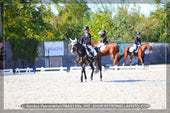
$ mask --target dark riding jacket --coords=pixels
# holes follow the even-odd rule
[[[141,46],[141,41],[140,37],[137,36],[135,40],[135,44],[139,45],[140,44]]]
[[[107,38],[106,34],[103,34],[99,36],[102,37],[102,43],[107,44]]]
[[[88,33],[87,38],[85,34],[83,34],[80,42],[82,44],[91,45],[91,35],[92,34]]]

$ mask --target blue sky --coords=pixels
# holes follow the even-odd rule
[[[134,4],[127,4],[129,5],[129,9],[128,10],[132,9],[130,8],[134,8],[138,9],[139,6],[140,8],[140,14],[144,14],[146,16],[150,16],[150,12],[155,11],[157,9],[157,5],[155,4],[135,4],[135,7]],[[87,4],[90,9],[94,12],[98,10],[98,8],[102,9],[102,5],[105,7],[106,6],[111,10],[113,10],[114,7],[115,10],[112,15],[114,16],[116,13],[119,5],[120,7],[121,5],[122,4]],[[55,4],[51,4],[50,6],[53,13],[56,15],[58,14],[57,7]],[[163,4],[159,5],[162,6],[163,6]],[[62,5],[64,4],[59,4]]]

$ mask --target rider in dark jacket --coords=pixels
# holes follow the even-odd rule
[[[92,47],[91,42],[91,34],[89,32],[90,28],[87,26],[83,28],[85,29],[84,30],[85,32],[82,36],[80,43],[81,44],[85,46],[87,55],[93,60],[96,60],[97,53],[95,49]],[[77,61],[74,62],[78,63],[82,62],[82,57],[79,57]]]
[[[140,44],[141,46],[141,41],[140,36],[141,38],[141,33],[139,32],[138,31],[137,36],[135,40],[135,44],[139,45]]]
[[[134,43],[135,43],[135,49],[134,49],[132,54],[133,56],[138,47],[138,45],[141,45],[141,41],[140,36],[141,38],[141,33],[139,32],[137,32],[137,36]]]
[[[91,34],[90,33],[87,33],[83,34],[80,42],[81,44],[90,45],[91,45]]]
[[[100,33],[100,37],[102,37],[102,42],[101,40],[102,43],[107,44],[108,43],[107,40],[106,31],[104,29],[101,35]]]

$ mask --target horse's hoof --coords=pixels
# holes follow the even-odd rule
[[[87,82],[87,80],[84,81]]]
[[[102,81],[102,79],[99,80]]]

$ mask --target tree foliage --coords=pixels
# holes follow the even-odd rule
[[[43,4],[39,5],[28,3],[30,4],[20,4],[25,2],[25,0],[19,0],[14,3],[21,2],[16,4],[5,5],[4,13],[5,25],[4,24],[5,31],[4,35],[5,39],[16,38],[22,38],[20,39],[29,38],[34,38],[39,41],[62,40],[69,40],[69,38],[76,38],[80,39],[83,32],[83,27],[87,25],[91,27],[90,32],[92,35],[92,39],[97,41],[101,40],[98,33],[104,29],[107,31],[108,40],[112,42],[133,42],[136,35],[138,31],[142,33],[142,40],[146,42],[148,41],[153,42],[163,42],[170,41],[166,39],[167,33],[167,25],[168,21],[167,10],[168,6],[160,7],[159,3],[157,6],[157,10],[151,13],[151,16],[147,17],[140,14],[140,7],[136,9],[135,7],[128,11],[129,6],[127,4],[123,4],[117,8],[117,12],[115,12],[114,7],[111,11],[108,7],[103,7],[102,6],[103,10],[99,9],[95,12],[89,9],[86,2],[83,0],[71,0],[64,5],[59,5],[58,2],[66,3],[65,0],[60,1],[58,0],[52,0],[56,5],[56,10],[58,11],[58,15],[54,15],[51,10],[50,4]],[[42,0],[34,0],[33,2],[37,3]],[[112,14],[114,11],[116,14],[114,17]]]

